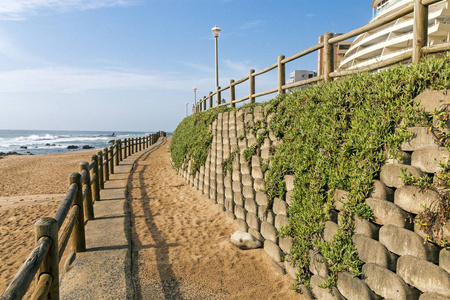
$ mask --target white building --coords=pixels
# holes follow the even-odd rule
[[[340,70],[351,69],[362,67],[398,56],[412,49],[413,41],[413,13],[412,13],[378,28],[360,35],[355,39],[345,55],[339,67]],[[435,4],[429,6],[428,39],[428,45],[434,45],[449,41],[450,23],[450,19],[449,0],[444,0]],[[413,0],[373,0],[372,4],[373,10],[373,18],[371,22],[381,19],[398,11],[413,3]]]
[[[288,84],[304,80],[312,78],[317,76],[317,72],[308,70],[296,70],[292,72],[291,71],[289,79],[287,82],[287,84]]]

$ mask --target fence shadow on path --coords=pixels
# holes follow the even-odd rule
[[[148,165],[140,163],[149,159],[152,152],[157,149],[153,149],[137,159],[128,179],[128,186],[129,190],[140,190],[140,198],[136,199],[130,194],[128,194],[126,206],[129,211],[129,228],[128,237],[131,247],[131,265],[132,279],[127,288],[133,289],[134,299],[144,299],[145,297],[142,284],[140,280],[140,274],[138,257],[140,249],[155,248],[156,264],[163,294],[165,299],[183,299],[182,294],[180,290],[179,283],[174,273],[170,262],[169,251],[170,247],[178,246],[178,244],[168,244],[159,229],[154,219],[154,214],[150,206],[151,194],[145,181],[145,175]],[[147,245],[145,241],[141,241],[136,230],[136,218],[144,218],[146,228],[150,233],[153,244]],[[136,215],[132,207],[137,204],[141,207],[144,215]],[[137,180],[132,178],[137,174],[138,185],[134,182]],[[165,145],[165,141],[161,145]]]

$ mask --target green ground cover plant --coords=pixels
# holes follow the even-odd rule
[[[294,242],[288,259],[296,262],[298,268],[297,283],[309,286],[309,250],[321,251],[331,271],[324,286],[334,285],[338,271],[347,270],[355,276],[360,275],[362,262],[358,258],[356,249],[351,240],[355,218],[371,219],[374,215],[364,201],[372,191],[374,179],[378,179],[380,171],[386,159],[386,154],[398,156],[396,149],[403,140],[410,137],[406,127],[415,125],[432,126],[431,117],[422,111],[413,100],[424,89],[447,89],[450,85],[450,71],[449,56],[425,59],[422,63],[409,66],[400,66],[372,74],[364,73],[325,84],[314,85],[305,90],[277,97],[266,104],[265,117],[271,116],[270,122],[257,122],[257,144],[262,145],[270,130],[284,143],[271,147],[272,158],[265,168],[266,174],[265,191],[271,201],[276,197],[286,199],[285,175],[295,175],[293,201],[289,211],[289,225],[281,229],[281,235],[292,237]],[[214,109],[188,117],[178,127],[174,134],[171,149],[175,168],[179,168],[185,158],[191,158],[195,171],[205,162],[212,137],[209,126],[221,110]],[[336,188],[350,192],[340,216],[340,229],[333,239],[327,243],[323,238],[324,223],[330,219]],[[245,150],[244,155],[248,161],[257,150],[255,146]],[[447,187],[448,180],[441,185]],[[443,209],[450,209],[448,204]]]

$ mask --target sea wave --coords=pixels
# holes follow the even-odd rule
[[[49,132],[41,131],[37,132],[29,131],[4,131],[0,130],[0,152],[6,152],[15,151],[21,153],[32,153],[36,154],[41,153],[51,153],[68,152],[67,147],[70,145],[78,146],[80,150],[85,144],[98,149],[106,147],[111,140],[128,138],[134,136],[141,136],[145,134],[141,133],[127,132],[111,134],[100,132]]]

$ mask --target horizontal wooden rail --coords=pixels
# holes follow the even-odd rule
[[[49,294],[52,282],[53,282],[53,278],[50,274],[44,273],[39,278],[39,280],[34,292],[32,296],[31,297],[32,300],[43,300],[48,298],[47,295]]]
[[[52,242],[51,238],[47,237],[42,237],[39,241],[15,276],[6,290],[1,297],[2,300],[10,300],[21,299],[25,294],[29,286],[35,275],[39,269],[45,257],[51,246]]]
[[[276,62],[275,64],[257,72],[253,73],[252,76],[254,76],[254,77],[268,72],[277,68],[278,64]]]
[[[67,221],[67,223],[62,231],[62,232],[59,237],[59,241],[58,250],[59,259],[60,261],[62,257],[65,249],[69,240],[75,224],[78,214],[80,208],[79,207],[75,205],[70,210],[68,214]]]
[[[94,167],[96,163],[97,162],[93,161],[89,164],[89,170],[92,170]]]
[[[430,54],[442,52],[450,50],[450,43],[444,43],[442,44],[430,46],[427,46],[423,48],[422,49],[422,53],[425,54]]]
[[[229,89],[230,87],[230,85],[227,86],[219,89],[218,92],[221,92]]]
[[[72,184],[71,184],[62,202],[56,213],[54,218],[58,221],[58,226],[60,229],[66,217],[67,213],[68,213],[76,195],[78,189],[78,185],[74,183]]]
[[[334,44],[351,38],[382,26],[400,18],[409,14],[414,11],[414,5],[412,4],[391,15],[385,17],[379,20],[377,20],[366,25],[358,28],[347,33],[334,37],[329,40],[329,44],[330,43]]]
[[[323,48],[324,47],[324,43],[322,42],[318,44],[300,52],[282,60],[280,62],[284,64],[290,62],[299,58],[305,56],[318,50]]]
[[[335,72],[331,73],[330,76],[334,78],[356,74],[358,73],[371,71],[387,67],[392,65],[397,64],[406,60],[411,59],[412,55],[412,50],[406,52],[399,57],[395,57],[375,64],[369,65],[369,66],[356,69],[343,71]]]
[[[233,101],[233,103],[239,103],[245,101],[249,99],[249,96],[247,96],[242,98],[241,98],[237,100]]]
[[[283,89],[288,89],[302,86],[318,82],[324,80],[324,76],[322,74],[321,76],[317,76],[312,78],[296,82],[289,84],[283,85]]]
[[[264,91],[259,93],[253,94],[254,99],[255,98],[266,95],[278,92],[278,88],[276,88],[266,91]]]
[[[444,0],[422,0],[421,3],[422,1],[422,5],[428,6],[442,1]]]
[[[249,76],[247,76],[233,83],[234,87],[235,86],[244,82],[248,80],[249,78]]]

